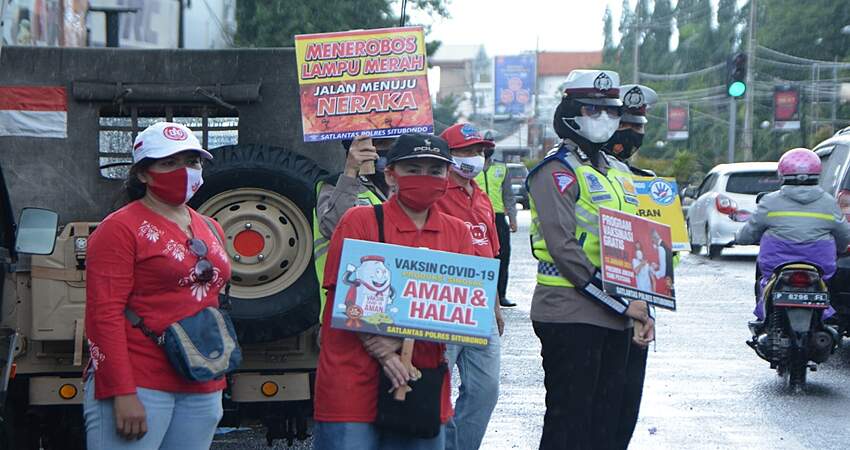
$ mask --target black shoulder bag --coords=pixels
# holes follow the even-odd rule
[[[162,335],[158,335],[143,324],[143,319],[130,309],[125,309],[125,315],[133,327],[139,329],[166,353],[169,361],[177,372],[191,381],[203,382],[217,379],[236,370],[241,363],[242,357],[233,324],[228,314],[219,308],[207,307],[196,314],[177,321],[168,326]],[[204,217],[204,220],[222,247],[224,243],[217,230],[208,218]],[[225,298],[222,306],[227,307],[229,303],[229,294],[230,282],[225,286]]]
[[[436,368],[418,368],[422,376],[417,381],[409,381],[408,384],[412,390],[407,393],[404,401],[397,401],[392,390],[392,383],[384,372],[380,369],[376,426],[380,428],[421,438],[434,438],[440,433],[441,425],[441,413],[442,386],[447,367],[445,363],[440,363]],[[378,226],[379,242],[384,243],[384,221],[382,205],[373,206]]]

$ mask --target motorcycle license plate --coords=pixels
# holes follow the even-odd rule
[[[829,302],[829,294],[822,292],[774,292],[773,297],[774,303],[778,305],[786,305],[819,306],[826,306]]]

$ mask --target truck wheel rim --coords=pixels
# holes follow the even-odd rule
[[[219,193],[202,204],[197,211],[215,219],[224,228],[226,250],[232,265],[232,292],[233,297],[249,299],[266,297],[284,290],[297,281],[309,264],[312,256],[312,234],[309,222],[298,206],[286,197],[271,191],[254,188],[240,188]]]

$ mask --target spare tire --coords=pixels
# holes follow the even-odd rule
[[[318,284],[313,266],[312,247],[312,211],[315,205],[315,183],[328,174],[310,159],[282,148],[258,145],[234,145],[211,149],[214,159],[204,167],[204,184],[189,204],[199,211],[217,220],[225,231],[225,246],[233,266],[232,287],[230,293],[232,308],[231,314],[240,342],[248,343],[268,342],[299,334],[317,323],[319,310]]]

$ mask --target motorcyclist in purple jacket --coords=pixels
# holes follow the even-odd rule
[[[735,241],[739,244],[761,244],[757,262],[761,274],[759,294],[754,314],[761,320],[765,319],[764,306],[761,294],[774,270],[781,265],[794,262],[804,262],[819,266],[826,281],[835,274],[837,254],[845,252],[850,241],[850,226],[834,198],[818,186],[818,179],[821,172],[821,161],[813,151],[803,148],[795,148],[784,153],[779,162],[778,173],[783,183],[779,191],[767,194],[758,203],[757,210],[737,234]],[[824,313],[825,319],[835,312],[831,308]]]

